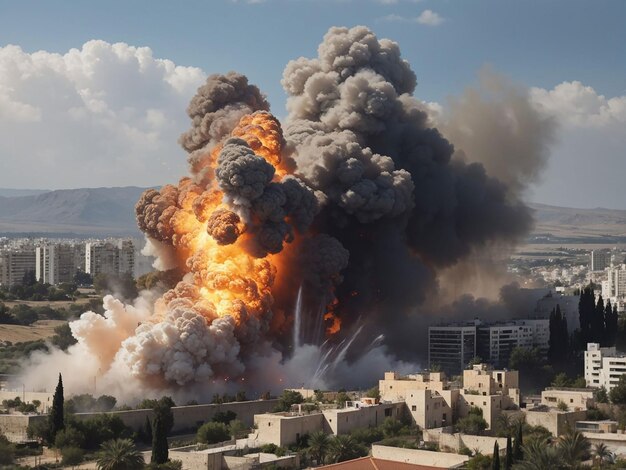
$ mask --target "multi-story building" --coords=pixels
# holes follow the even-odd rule
[[[611,300],[612,303],[615,303],[626,298],[626,264],[622,264],[617,266],[611,266],[606,269],[607,280],[602,281],[602,296],[605,300]]]
[[[459,374],[476,355],[476,324],[463,323],[465,324],[453,324],[429,327],[428,336],[429,367],[440,367],[442,370],[451,375]]]
[[[603,387],[608,391],[617,385],[621,376],[626,373],[626,354],[618,353],[614,347],[606,348],[601,348],[599,344],[595,343],[587,343],[587,349],[584,354],[584,376],[588,387]]]
[[[542,354],[546,355],[549,347],[549,320],[541,319],[526,319],[522,320],[514,320],[502,323],[484,324],[477,327],[477,355],[485,361],[497,367],[507,367],[512,350],[518,347],[527,349],[538,348]]]
[[[606,250],[592,250],[590,253],[590,271],[602,271],[611,265],[611,255],[610,251]]]
[[[10,286],[22,284],[26,274],[31,272],[35,275],[36,267],[36,258],[35,247],[31,245],[24,245],[23,247],[4,250],[0,255],[0,283],[4,286]]]
[[[100,274],[121,274],[128,273],[132,275],[134,272],[135,251],[133,242],[129,240],[124,240],[117,243],[105,242],[90,242],[85,244],[85,271],[93,276]]]
[[[528,348],[538,348],[542,354],[546,355],[549,347],[549,319],[521,319],[495,323],[483,323],[477,320],[470,324],[454,324],[434,326],[429,328],[429,363],[431,368],[438,366],[448,374],[459,374],[470,362],[475,356],[497,367],[506,367],[513,349],[517,347]]]
[[[44,244],[36,248],[36,279],[44,283],[53,284],[72,282],[74,276],[77,270],[75,259],[75,247],[68,244]]]

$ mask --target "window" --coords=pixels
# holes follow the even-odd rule
[[[412,405],[411,408],[412,411],[416,411],[416,407],[417,409],[416,405]]]
[[[271,424],[273,423],[269,422],[268,423],[268,427],[271,427]]]

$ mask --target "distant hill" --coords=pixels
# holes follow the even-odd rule
[[[50,190],[25,189],[0,188],[0,197],[20,197],[25,196],[38,195],[50,192]]]
[[[583,209],[560,207],[541,204],[529,204],[534,211],[535,223],[534,235],[547,234],[562,238],[586,239],[607,238],[626,238],[626,210],[618,210],[601,208]]]
[[[148,188],[134,187],[110,187],[108,188],[87,188],[49,191],[41,190],[14,190],[0,189],[0,233],[73,234],[87,236],[123,235],[134,236],[139,234],[134,215],[134,207],[142,192]],[[558,239],[574,239],[583,242],[609,238],[626,238],[626,210],[566,208],[541,204],[530,204],[536,221],[533,237],[547,236]]]
[[[0,233],[22,233],[26,232],[51,233],[71,233],[89,235],[137,235],[139,232],[135,221],[134,206],[141,194],[147,188],[131,187],[116,187],[114,188],[88,188],[50,191],[42,194],[14,197],[0,197]]]

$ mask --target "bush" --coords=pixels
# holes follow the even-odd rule
[[[227,425],[236,418],[237,414],[234,412],[230,410],[226,411],[222,411],[215,413],[214,417],[213,417],[212,421],[222,423],[226,425]]]
[[[64,429],[58,432],[57,432],[54,443],[55,447],[61,449],[69,447],[73,447],[82,448],[84,444],[85,440],[85,436],[78,430],[71,426],[69,426]]]
[[[15,454],[15,446],[11,443],[8,440],[4,435],[0,434],[0,465],[10,465],[14,462]]]
[[[77,447],[68,447],[61,449],[62,461],[62,465],[74,466],[80,464],[83,460],[84,453],[83,450]]]
[[[292,405],[302,403],[304,400],[303,396],[299,392],[288,390],[284,390],[279,399],[279,403],[274,411],[278,412],[282,412],[289,411]]]
[[[212,444],[221,442],[229,440],[231,436],[228,428],[225,424],[216,422],[210,422],[206,423],[199,428],[197,434],[197,438],[200,443]]]

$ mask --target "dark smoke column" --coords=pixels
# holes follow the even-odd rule
[[[451,160],[454,148],[437,130],[427,126],[428,119],[413,96],[417,77],[401,56],[397,43],[379,39],[366,27],[330,28],[318,50],[318,57],[313,59],[300,58],[287,64],[282,83],[289,97],[285,137],[295,147],[296,175],[314,190],[324,194],[322,209],[316,220],[316,228],[338,239],[349,252],[349,264],[343,273],[345,279],[337,291],[339,303],[336,311],[348,325],[359,317],[364,318],[372,335],[385,332],[388,344],[399,356],[410,356],[416,332],[410,329],[426,295],[436,295],[438,270],[455,265],[474,249],[495,241],[515,242],[527,233],[532,223],[529,209],[508,192],[504,183],[489,176],[481,164],[466,164]]]

